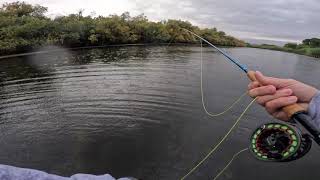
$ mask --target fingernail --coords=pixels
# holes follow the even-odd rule
[[[297,97],[295,96],[291,96],[291,98],[290,96],[288,100],[291,102],[295,102],[297,99]]]
[[[252,97],[252,90],[250,90],[247,92],[250,97]]]

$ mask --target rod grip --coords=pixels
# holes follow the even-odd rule
[[[255,76],[255,72],[253,71],[248,71],[247,74],[248,78],[252,81],[257,81],[257,80]]]
[[[305,112],[305,109],[299,105],[297,104],[291,104],[293,105],[286,106],[281,109],[288,115],[289,119],[290,118],[296,113],[301,112]],[[253,71],[248,71],[247,74],[248,78],[252,81],[257,81],[256,77],[255,76],[255,72]]]

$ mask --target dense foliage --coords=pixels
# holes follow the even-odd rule
[[[275,50],[289,52],[305,55],[313,57],[320,58],[320,39],[316,38],[310,38],[312,39],[307,39],[303,40],[301,44],[293,43],[288,43],[286,44],[282,47],[274,45],[263,44],[261,45],[252,45],[248,44],[249,48],[250,47]]]
[[[100,16],[99,17],[83,16],[81,10],[76,14],[72,14],[51,19],[45,16],[47,8],[38,5],[34,6],[23,2],[5,3],[0,9],[0,54],[8,54],[33,50],[38,47],[46,45],[58,45],[68,47],[95,46],[100,45],[135,43],[195,43],[196,41],[192,35],[181,29],[181,27],[191,30],[202,36],[217,45],[232,46],[245,46],[244,42],[225,34],[225,33],[214,28],[201,29],[186,21],[176,20],[169,20],[158,22],[154,22],[150,21],[143,15],[133,17],[127,12],[120,15],[111,15],[106,17]]]

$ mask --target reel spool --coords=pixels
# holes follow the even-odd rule
[[[304,156],[310,150],[312,143],[310,136],[307,134],[301,134],[299,130],[292,126],[286,124],[278,123],[268,123],[261,126],[254,131],[250,139],[250,151],[257,159],[265,161],[282,162],[286,162],[298,159]]]

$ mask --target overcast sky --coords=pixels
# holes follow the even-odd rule
[[[85,9],[85,15],[92,14],[100,15],[119,14],[125,11],[129,11],[133,15],[137,15],[143,13],[151,20],[157,21],[170,18],[187,20],[198,26],[205,27],[216,27],[220,30],[222,30],[233,36],[244,39],[260,39],[286,41],[298,41],[312,37],[320,37],[320,0],[183,0],[96,0],[26,0],[27,3],[38,4],[48,7],[48,15],[52,17],[56,15],[64,15],[77,12],[80,9]],[[12,2],[16,0],[0,0],[1,5],[5,2]]]

